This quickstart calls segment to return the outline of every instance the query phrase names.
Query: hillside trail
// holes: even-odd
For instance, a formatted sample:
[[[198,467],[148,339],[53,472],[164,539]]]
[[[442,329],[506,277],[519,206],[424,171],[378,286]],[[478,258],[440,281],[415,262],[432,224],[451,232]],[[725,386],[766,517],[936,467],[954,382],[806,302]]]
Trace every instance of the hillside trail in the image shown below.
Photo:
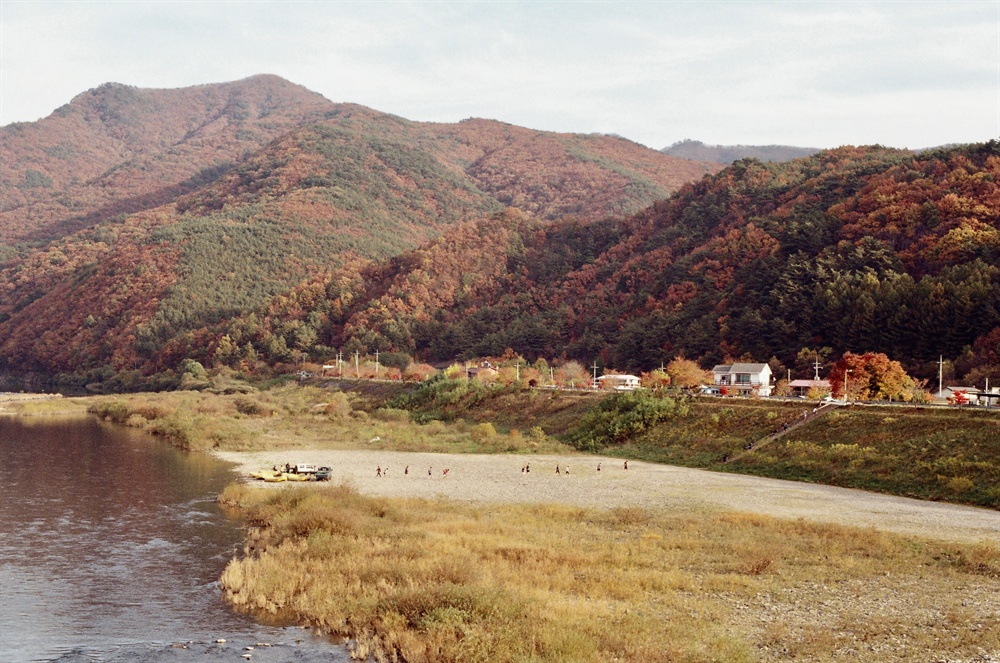
[[[756,441],[748,443],[741,452],[729,455],[724,458],[723,463],[731,463],[750,453],[754,452],[783,437],[790,432],[810,423],[815,420],[824,416],[838,407],[836,403],[827,402],[813,408],[811,412],[806,408],[803,412],[803,416],[796,419],[793,423],[786,425],[774,432]]]

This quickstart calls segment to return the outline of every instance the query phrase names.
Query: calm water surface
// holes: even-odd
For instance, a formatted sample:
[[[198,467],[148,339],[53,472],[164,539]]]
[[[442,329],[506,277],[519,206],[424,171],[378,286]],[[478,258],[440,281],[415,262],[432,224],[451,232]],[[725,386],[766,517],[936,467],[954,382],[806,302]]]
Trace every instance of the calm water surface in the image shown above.
[[[136,431],[109,426],[89,418],[32,419],[0,416],[0,663],[63,661],[240,660],[246,646],[254,646],[253,661],[347,661],[343,648],[301,629],[261,625],[230,610],[221,600],[217,580],[227,561],[241,548],[242,532],[238,523],[223,516],[213,499],[234,476],[228,466],[207,455],[184,453]]]

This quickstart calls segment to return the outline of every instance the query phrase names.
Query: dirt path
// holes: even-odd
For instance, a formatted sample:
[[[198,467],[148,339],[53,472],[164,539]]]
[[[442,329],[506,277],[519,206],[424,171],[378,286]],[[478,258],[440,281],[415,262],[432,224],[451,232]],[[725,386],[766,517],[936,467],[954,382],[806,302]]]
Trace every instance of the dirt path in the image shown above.
[[[1000,511],[916,500],[848,489],[631,461],[625,471],[622,460],[590,456],[459,455],[384,451],[301,450],[276,452],[219,452],[215,455],[238,466],[240,474],[287,463],[308,463],[333,467],[332,482],[349,482],[364,494],[391,497],[445,498],[480,503],[528,502],[556,503],[595,508],[637,507],[701,512],[738,511],[863,527],[951,541],[1000,543]],[[376,467],[389,471],[383,478],[376,478]],[[530,472],[521,472],[529,464]]]

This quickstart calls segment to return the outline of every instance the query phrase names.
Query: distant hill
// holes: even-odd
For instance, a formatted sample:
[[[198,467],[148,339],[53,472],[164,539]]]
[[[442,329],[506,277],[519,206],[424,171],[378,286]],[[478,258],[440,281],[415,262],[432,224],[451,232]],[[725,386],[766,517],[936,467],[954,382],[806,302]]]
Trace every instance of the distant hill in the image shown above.
[[[677,142],[670,146],[660,151],[671,156],[699,161],[729,164],[744,158],[754,158],[766,162],[785,162],[793,159],[811,156],[819,152],[819,148],[806,148],[777,145],[756,146],[746,145],[723,146],[719,145],[707,145],[702,142],[688,139]]]
[[[386,259],[426,242],[456,223],[485,218],[513,205],[543,223],[569,217],[585,223],[632,214],[721,166],[677,159],[617,137],[540,132],[489,120],[470,120],[456,124],[419,123],[352,104],[337,104],[275,76],[257,76],[242,81],[174,90],[145,90],[110,83],[83,94],[41,121],[0,128],[0,302],[0,369],[11,371],[76,372],[101,368],[159,370],[205,352],[206,329],[260,308],[311,274],[338,269],[356,270],[368,260]],[[273,339],[273,352],[312,347],[307,337],[291,342]]]

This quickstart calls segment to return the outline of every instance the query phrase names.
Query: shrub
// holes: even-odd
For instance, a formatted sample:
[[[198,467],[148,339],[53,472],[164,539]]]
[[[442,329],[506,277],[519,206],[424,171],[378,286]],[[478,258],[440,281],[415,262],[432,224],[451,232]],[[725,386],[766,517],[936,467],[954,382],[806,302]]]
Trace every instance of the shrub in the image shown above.
[[[954,477],[947,482],[947,489],[956,495],[967,492],[973,489],[975,485],[971,479],[964,477]]]
[[[579,427],[571,435],[571,443],[581,450],[596,451],[609,444],[620,444],[642,433],[652,426],[666,419],[686,412],[686,408],[671,398],[640,391],[614,394],[603,400],[598,407],[587,413],[581,420]]]
[[[476,425],[471,433],[472,440],[476,442],[484,442],[494,438],[497,434],[494,426],[490,423],[487,422]]]
[[[235,408],[242,414],[249,416],[257,416],[268,417],[273,415],[274,411],[271,407],[260,402],[254,399],[238,397],[233,401]]]
[[[335,392],[331,397],[329,401],[323,408],[324,413],[332,419],[339,419],[350,416],[353,410],[349,398],[342,392]]]

